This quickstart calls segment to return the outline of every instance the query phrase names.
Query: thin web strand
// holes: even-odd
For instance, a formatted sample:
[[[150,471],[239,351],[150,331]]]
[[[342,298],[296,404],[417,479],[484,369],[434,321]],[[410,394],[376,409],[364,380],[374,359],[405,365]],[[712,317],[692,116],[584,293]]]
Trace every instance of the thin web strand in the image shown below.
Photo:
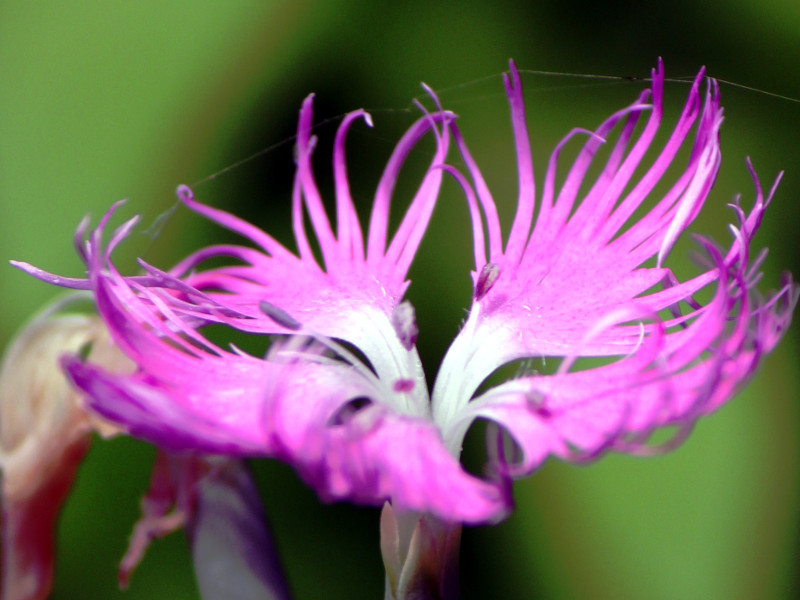
[[[612,85],[649,82],[653,79],[648,76],[591,74],[529,69],[519,69],[520,74],[554,78],[590,81],[592,83],[556,85],[533,88],[533,93],[553,92],[565,89],[579,89]],[[296,143],[296,135],[292,135],[259,150],[216,171],[192,183],[189,187],[196,189],[287,145]],[[713,77],[716,81],[722,85],[800,105],[800,98],[793,97],[724,79]],[[156,217],[151,225],[140,233],[153,241],[157,239],[180,205],[177,199],[168,209]],[[450,95],[454,92],[476,87],[480,85],[500,78],[503,73],[496,73],[451,86],[440,88],[433,88],[435,93],[441,97]],[[371,114],[408,114],[418,110],[414,103],[423,102],[430,98],[426,93],[412,98],[407,107],[401,108],[382,108],[364,109]],[[348,113],[341,113],[313,123],[312,132],[331,124],[341,121]],[[665,83],[684,84],[691,84],[694,75],[665,78]],[[458,100],[460,104],[480,102],[502,93],[498,93]],[[361,133],[387,141],[374,131]],[[415,147],[411,154],[425,152]]]
[[[647,82],[653,81],[650,77],[610,75],[603,75],[527,69],[519,69],[520,74],[570,79],[595,80],[600,86],[605,82],[620,84]],[[292,135],[245,157],[192,183],[190,187],[195,189],[288,144],[295,142],[296,136]],[[800,104],[800,99],[719,78],[713,77],[721,84],[789,102]],[[456,91],[470,88],[498,78],[503,74],[493,74],[448,87],[433,89],[439,97]],[[372,114],[401,113],[412,113],[415,109],[413,104],[430,98],[427,94],[421,94],[413,98],[406,108],[366,108],[365,111]],[[342,113],[314,123],[312,132],[325,126],[342,120],[348,113]],[[664,78],[665,83],[691,84],[695,75]],[[596,87],[592,84],[580,85],[550,86],[539,90],[549,92],[580,87]],[[470,98],[469,101],[477,101],[490,97],[487,95],[479,98]]]

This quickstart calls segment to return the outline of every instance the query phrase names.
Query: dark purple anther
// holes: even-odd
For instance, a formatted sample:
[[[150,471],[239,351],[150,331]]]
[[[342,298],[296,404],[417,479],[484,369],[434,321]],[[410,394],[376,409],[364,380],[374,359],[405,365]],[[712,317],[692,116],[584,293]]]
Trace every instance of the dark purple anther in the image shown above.
[[[475,288],[475,300],[478,301],[482,299],[490,290],[496,281],[499,275],[499,267],[494,263],[487,263],[483,268],[477,280]]]
[[[259,309],[269,318],[279,325],[293,331],[299,330],[302,326],[300,322],[295,319],[284,310],[266,301],[261,301],[259,304]]]

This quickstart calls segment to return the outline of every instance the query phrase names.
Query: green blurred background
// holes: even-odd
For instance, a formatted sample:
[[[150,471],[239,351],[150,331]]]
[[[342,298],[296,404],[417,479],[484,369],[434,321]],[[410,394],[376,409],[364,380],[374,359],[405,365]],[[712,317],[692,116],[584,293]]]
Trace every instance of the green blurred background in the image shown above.
[[[513,211],[516,180],[506,107],[499,76],[512,56],[523,69],[644,77],[661,55],[669,76],[691,75],[703,64],[717,77],[800,99],[800,5],[795,0],[632,2],[391,2],[147,1],[131,2],[0,2],[0,257],[22,259],[60,274],[81,274],[70,240],[74,227],[87,211],[97,218],[118,198],[129,198],[124,214],[142,213],[145,226],[173,205],[176,184],[197,182],[259,149],[277,146],[257,159],[194,188],[200,200],[237,211],[288,242],[293,133],[298,106],[307,92],[316,92],[319,121],[358,107],[377,108],[374,131],[356,125],[349,146],[351,180],[363,211],[395,138],[413,119],[406,110],[425,80],[460,117],[507,221]],[[738,400],[702,423],[680,451],[651,461],[613,455],[586,469],[553,462],[515,488],[518,509],[505,524],[465,530],[462,554],[463,598],[793,598],[798,596],[798,424],[797,327]],[[143,443],[122,439],[93,445],[62,519],[55,598],[197,598],[183,534],[157,541],[125,593],[116,590],[116,569],[147,482],[154,450]],[[383,592],[376,509],[320,504],[284,465],[263,461],[254,466],[296,598],[379,598]],[[800,195],[800,104],[724,85],[723,167],[714,193],[695,228],[727,242],[725,227],[732,215],[725,205],[739,191],[752,198],[744,157],[750,154],[766,186],[781,168],[788,172],[756,242],[771,247],[765,283],[774,287],[783,268],[800,273],[797,199]],[[411,298],[419,311],[421,350],[430,378],[470,299],[467,214],[454,186],[449,183],[412,272]],[[604,116],[632,100],[644,83],[524,76],[539,175],[552,146],[574,126],[594,128]],[[135,253],[165,267],[191,249],[226,235],[180,208],[155,240],[136,234],[119,255],[122,264],[132,268]],[[57,292],[8,267],[0,269],[0,343],[5,344],[21,321]],[[321,143],[316,162],[322,171],[334,124],[319,127]],[[669,85],[670,114],[677,112],[686,85]],[[423,146],[413,161],[423,166],[428,156]]]

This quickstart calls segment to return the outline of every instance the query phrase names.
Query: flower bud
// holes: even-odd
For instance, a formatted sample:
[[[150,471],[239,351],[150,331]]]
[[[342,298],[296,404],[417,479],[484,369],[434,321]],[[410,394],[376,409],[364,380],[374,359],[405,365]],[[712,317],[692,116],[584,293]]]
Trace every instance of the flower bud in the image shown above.
[[[2,530],[3,555],[2,574],[2,600],[33,600],[47,597],[52,586],[55,525],[59,510],[69,491],[77,469],[88,447],[92,430],[108,436],[120,431],[115,427],[85,412],[80,394],[72,388],[60,369],[59,360],[64,353],[78,353],[110,370],[131,372],[134,367],[112,343],[99,317],[85,314],[56,314],[63,308],[76,302],[74,296],[55,304],[24,327],[5,352],[0,367],[0,468],[3,474],[1,491],[3,515]]]

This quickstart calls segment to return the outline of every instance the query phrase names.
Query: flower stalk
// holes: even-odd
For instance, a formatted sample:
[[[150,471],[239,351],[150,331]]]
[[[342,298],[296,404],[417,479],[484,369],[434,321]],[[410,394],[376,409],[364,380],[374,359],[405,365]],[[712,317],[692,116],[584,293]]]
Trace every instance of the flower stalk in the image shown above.
[[[381,551],[386,572],[385,600],[456,600],[459,596],[459,548],[462,527],[460,523],[446,523],[431,515],[407,514],[397,515],[388,501],[383,507],[380,521]]]

